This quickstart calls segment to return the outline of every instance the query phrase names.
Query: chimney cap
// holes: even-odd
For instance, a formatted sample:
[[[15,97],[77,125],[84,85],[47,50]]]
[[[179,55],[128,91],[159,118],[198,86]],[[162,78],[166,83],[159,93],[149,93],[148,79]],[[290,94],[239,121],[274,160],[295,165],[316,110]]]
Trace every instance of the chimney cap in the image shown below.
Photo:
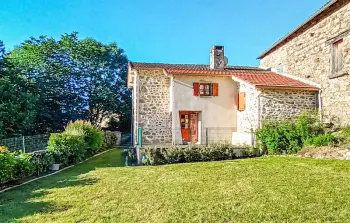
[[[223,46],[214,45],[213,47],[212,45],[212,49],[221,50],[225,47]]]

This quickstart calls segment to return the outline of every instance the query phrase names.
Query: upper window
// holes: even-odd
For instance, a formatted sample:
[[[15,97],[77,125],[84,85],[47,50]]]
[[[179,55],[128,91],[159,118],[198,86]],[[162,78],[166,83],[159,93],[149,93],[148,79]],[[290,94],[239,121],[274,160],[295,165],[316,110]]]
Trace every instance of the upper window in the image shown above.
[[[212,96],[212,84],[208,84],[200,83],[200,96]]]
[[[283,65],[281,62],[277,67],[277,72],[279,73],[283,73],[284,72]]]
[[[218,84],[216,83],[195,83],[197,82],[193,83],[193,95],[196,96],[218,96]]]
[[[343,53],[343,39],[339,39],[341,40],[338,40],[332,44],[332,55],[331,62],[332,74],[338,74],[338,73],[343,71],[343,58],[344,60]]]

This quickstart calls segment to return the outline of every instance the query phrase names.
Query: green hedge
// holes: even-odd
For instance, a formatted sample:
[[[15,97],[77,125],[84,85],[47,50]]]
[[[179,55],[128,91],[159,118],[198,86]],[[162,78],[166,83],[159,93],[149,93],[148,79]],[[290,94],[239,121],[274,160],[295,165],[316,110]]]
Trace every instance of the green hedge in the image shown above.
[[[27,154],[20,152],[9,152],[6,147],[2,146],[0,148],[0,184],[20,179],[26,176],[30,176],[33,172],[34,167],[30,161],[31,156]]]
[[[338,143],[338,139],[330,133],[325,133],[316,136],[312,138],[307,139],[304,144],[306,145],[321,146],[333,146]]]
[[[34,169],[34,173],[39,176],[40,175],[44,173],[49,171],[50,166],[54,163],[54,154],[51,152],[46,150],[44,151],[37,151],[30,154],[31,156],[30,162],[32,163]]]
[[[35,174],[40,175],[48,171],[50,166],[54,163],[61,164],[61,167],[71,165],[84,160],[85,159],[92,156],[105,149],[103,146],[104,138],[104,133],[100,130],[87,122],[81,121],[78,121],[69,123],[69,124],[63,133],[55,133],[51,134],[48,143],[48,151],[43,151],[35,152],[31,154],[27,154],[20,152],[9,152],[6,147],[0,147],[0,185],[12,181],[20,180],[20,179],[31,176]]]
[[[48,150],[52,152],[54,156],[55,162],[64,165],[70,165],[81,161],[89,157],[94,155],[103,150],[104,134],[101,130],[95,127],[88,122],[80,121],[70,122],[63,133],[59,133],[51,134],[48,144]]]
[[[91,155],[95,154],[103,147],[104,139],[104,132],[92,125],[91,124],[91,123],[79,120],[79,121],[74,122],[70,122],[66,128],[65,129],[64,133],[67,134],[72,135],[83,136],[84,140],[86,144],[85,146],[87,150],[87,152]]]
[[[267,121],[263,123],[263,127],[256,132],[257,140],[263,149],[267,149],[270,154],[280,154],[284,153],[284,151],[290,154],[300,151],[303,146],[306,142],[310,142],[313,138],[325,133],[322,124],[318,120],[317,114],[307,113],[309,112],[303,112],[298,118],[297,120],[286,120],[278,122],[276,121]]]
[[[249,147],[239,147],[228,144],[212,144],[207,146],[181,147],[159,148],[144,148],[142,152],[143,156],[142,161],[144,165],[158,165],[167,164],[182,163],[191,162],[210,161],[229,160],[237,158],[256,156],[260,156],[260,151]]]
[[[84,135],[72,135],[65,133],[55,133],[50,136],[48,144],[48,149],[54,156],[55,163],[61,164],[65,166],[73,164],[82,161],[86,157],[87,149],[87,144],[84,139]]]

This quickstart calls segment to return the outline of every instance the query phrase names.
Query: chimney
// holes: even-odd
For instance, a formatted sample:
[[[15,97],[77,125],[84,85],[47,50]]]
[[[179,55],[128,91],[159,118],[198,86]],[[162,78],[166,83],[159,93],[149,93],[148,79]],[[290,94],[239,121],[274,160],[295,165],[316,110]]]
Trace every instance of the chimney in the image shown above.
[[[226,65],[225,62],[224,50],[224,46],[214,46],[211,48],[210,55],[210,69],[224,69],[225,65]]]

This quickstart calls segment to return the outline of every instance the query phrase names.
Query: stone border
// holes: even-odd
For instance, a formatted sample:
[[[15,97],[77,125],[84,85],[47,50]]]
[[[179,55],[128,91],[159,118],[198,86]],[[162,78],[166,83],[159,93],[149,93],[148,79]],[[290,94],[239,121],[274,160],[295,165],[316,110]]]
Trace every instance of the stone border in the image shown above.
[[[112,150],[116,149],[117,148],[113,148],[102,152],[86,159],[85,160],[70,166],[64,168],[55,172],[39,177],[33,179],[11,187],[6,188],[2,190],[0,190],[0,193],[3,193],[7,191],[18,187],[38,180],[44,178],[51,176],[63,171],[71,168],[77,165],[85,162],[93,158],[101,155]]]

